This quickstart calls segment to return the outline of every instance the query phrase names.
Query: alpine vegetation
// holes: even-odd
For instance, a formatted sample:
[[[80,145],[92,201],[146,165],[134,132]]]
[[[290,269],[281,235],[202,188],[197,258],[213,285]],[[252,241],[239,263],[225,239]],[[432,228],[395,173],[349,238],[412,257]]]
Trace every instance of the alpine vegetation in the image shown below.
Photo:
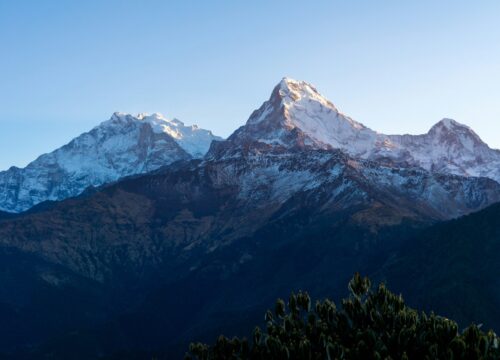
[[[318,301],[313,306],[308,293],[291,294],[287,304],[281,299],[277,300],[274,311],[268,310],[265,315],[266,329],[255,328],[251,340],[220,336],[212,346],[199,343],[191,344],[186,359],[212,360],[235,359],[329,359],[361,360],[368,359],[410,359],[487,360],[500,359],[499,338],[493,331],[483,332],[479,326],[471,325],[463,331],[459,331],[458,325],[454,321],[432,314],[420,313],[406,305],[402,297],[389,291],[383,283],[375,289],[371,289],[370,280],[356,273],[349,283],[350,296],[342,300],[339,308],[329,299]]]

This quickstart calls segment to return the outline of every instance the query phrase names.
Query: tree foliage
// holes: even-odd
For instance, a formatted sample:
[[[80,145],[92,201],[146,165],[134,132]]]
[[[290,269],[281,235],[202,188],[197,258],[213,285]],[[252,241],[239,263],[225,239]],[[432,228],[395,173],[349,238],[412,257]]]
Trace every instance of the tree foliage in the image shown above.
[[[212,346],[199,343],[191,344],[186,359],[212,360],[233,359],[326,359],[330,360],[337,359],[445,359],[449,360],[500,359],[499,338],[491,331],[484,333],[477,325],[472,325],[460,333],[457,323],[446,318],[431,314],[420,313],[406,306],[402,297],[392,293],[382,284],[372,291],[370,281],[356,273],[349,283],[350,297],[342,300],[340,308],[332,300],[317,301],[313,307],[308,293],[291,294],[287,304],[281,299],[277,300],[274,311],[268,310],[265,315],[266,331],[256,327],[251,340],[220,336]]]

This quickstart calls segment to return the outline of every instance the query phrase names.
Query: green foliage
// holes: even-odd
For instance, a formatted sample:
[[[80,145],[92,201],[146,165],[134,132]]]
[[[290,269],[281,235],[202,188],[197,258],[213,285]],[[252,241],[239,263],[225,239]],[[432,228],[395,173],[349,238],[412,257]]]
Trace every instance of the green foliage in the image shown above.
[[[480,360],[500,359],[499,338],[491,331],[484,334],[477,325],[472,325],[460,334],[456,322],[433,314],[420,313],[406,306],[402,297],[392,293],[382,284],[372,291],[369,279],[356,274],[349,283],[350,297],[342,300],[340,309],[329,299],[316,302],[315,306],[311,306],[311,299],[307,293],[291,294],[287,304],[279,298],[276,303],[274,312],[268,310],[265,315],[266,330],[255,328],[251,343],[246,339],[219,337],[214,345],[192,344],[185,359],[211,360],[234,359],[272,359],[283,360],[304,359],[309,360],[360,359],[411,359]]]

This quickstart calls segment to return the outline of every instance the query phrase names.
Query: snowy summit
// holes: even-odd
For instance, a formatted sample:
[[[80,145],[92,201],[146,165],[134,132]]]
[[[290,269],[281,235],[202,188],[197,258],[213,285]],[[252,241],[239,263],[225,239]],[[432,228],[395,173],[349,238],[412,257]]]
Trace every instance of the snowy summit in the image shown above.
[[[209,147],[212,140],[221,140],[209,131],[194,126],[187,126],[177,119],[169,120],[159,114],[141,114],[137,116],[116,112],[109,120],[105,121],[88,132],[82,134],[64,146],[50,153],[42,155],[22,169],[14,167],[0,173],[0,210],[10,212],[24,211],[41,202],[49,200],[59,200],[78,195],[90,186],[94,187],[118,180],[122,177],[149,172],[177,161],[203,157]]]
[[[388,159],[398,166],[417,166],[429,171],[453,174],[464,176],[485,177],[500,181],[500,151],[488,147],[471,128],[450,119],[443,119],[431,128],[428,133],[421,135],[385,135],[375,131],[339,112],[332,102],[318,92],[314,86],[306,82],[284,77],[274,89],[269,99],[251,115],[245,126],[237,130],[228,140],[232,147],[245,146],[252,142],[288,148],[302,146],[325,149],[330,148],[339,149],[355,157],[372,160]]]

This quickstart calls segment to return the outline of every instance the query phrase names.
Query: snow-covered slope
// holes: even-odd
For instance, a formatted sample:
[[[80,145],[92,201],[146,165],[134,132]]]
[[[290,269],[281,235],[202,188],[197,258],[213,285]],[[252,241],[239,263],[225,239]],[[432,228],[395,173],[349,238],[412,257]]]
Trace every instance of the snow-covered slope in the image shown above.
[[[136,119],[149,123],[155,133],[166,133],[172,137],[185,151],[195,158],[200,158],[204,156],[208,150],[212,141],[215,140],[222,140],[220,137],[216,136],[209,130],[201,129],[196,125],[186,126],[184,123],[177,119],[169,120],[159,113],[155,113],[151,115],[143,113],[138,115]]]
[[[310,84],[293,80],[285,77],[274,89],[269,100],[264,103],[258,110],[254,111],[245,125],[237,130],[228,140],[234,146],[243,146],[256,141],[274,146],[296,147],[333,148],[345,149],[350,148],[358,154],[364,153],[368,149],[373,148],[377,139],[377,134],[372,130],[340,113],[331,102],[319,94],[317,90]]]
[[[481,176],[500,181],[500,151],[489,148],[470,128],[451,119],[444,119],[431,128],[427,134],[419,135],[385,135],[368,128],[362,124],[339,112],[333,104],[319,93],[313,86],[305,82],[284,78],[274,89],[269,100],[251,115],[245,126],[238,129],[225,144],[217,144],[211,152],[212,156],[218,152],[253,146],[265,146],[290,148],[303,147],[340,149],[353,156],[371,160],[391,161],[396,166],[418,166],[430,171],[467,176]]]
[[[432,127],[427,134],[419,135],[392,135],[388,137],[398,151],[394,151],[395,158],[410,162],[431,171],[450,173],[466,176],[477,176],[488,177],[500,182],[500,150],[492,149],[483,142],[475,132],[467,126],[450,119],[443,119]]]
[[[79,136],[66,145],[51,153],[42,155],[23,169],[13,167],[6,171],[0,172],[0,210],[11,212],[18,212],[26,210],[39,203],[48,200],[59,200],[77,195],[90,186],[97,186],[114,181],[122,177],[151,171],[179,160],[202,157],[213,139],[219,139],[209,131],[193,126],[186,126],[178,120],[168,120],[159,114],[134,116],[116,112],[112,117],[90,131]]]

